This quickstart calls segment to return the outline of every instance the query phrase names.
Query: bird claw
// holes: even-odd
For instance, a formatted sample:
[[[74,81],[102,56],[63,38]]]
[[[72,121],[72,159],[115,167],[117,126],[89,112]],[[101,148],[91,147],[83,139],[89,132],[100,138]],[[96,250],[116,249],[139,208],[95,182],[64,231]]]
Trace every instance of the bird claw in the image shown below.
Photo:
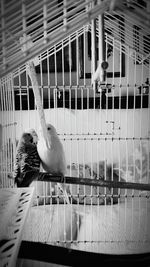
[[[60,183],[65,183],[65,177],[66,176],[62,175],[60,177]]]

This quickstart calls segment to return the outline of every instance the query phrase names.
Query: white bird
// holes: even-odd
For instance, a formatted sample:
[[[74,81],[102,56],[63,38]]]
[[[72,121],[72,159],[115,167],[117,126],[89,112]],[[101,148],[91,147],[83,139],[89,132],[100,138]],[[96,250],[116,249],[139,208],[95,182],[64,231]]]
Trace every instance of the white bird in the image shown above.
[[[65,155],[64,151],[63,146],[57,134],[56,130],[54,126],[50,124],[47,124],[47,130],[49,141],[50,147],[48,147],[47,142],[46,142],[44,137],[42,131],[40,131],[39,138],[37,145],[37,149],[40,157],[43,169],[48,172],[54,175],[60,175],[63,177],[64,177],[67,171],[67,168]],[[66,188],[65,184],[58,184],[59,186],[63,191],[67,203],[70,204],[67,192],[66,193]]]
[[[35,98],[41,127],[41,131],[37,145],[37,148],[39,156],[42,162],[43,169],[48,172],[54,175],[60,175],[64,177],[66,173],[67,168],[66,167],[65,153],[64,152],[63,147],[58,137],[55,129],[52,125],[48,124],[48,126],[46,123],[44,111],[40,92],[39,87],[37,75],[35,69],[35,64],[34,60],[31,60],[27,62],[26,66],[26,70],[30,78]],[[24,37],[19,40],[22,45],[21,49],[25,54],[29,48],[32,46],[32,41],[30,37],[26,36],[24,39]],[[67,203],[70,204],[68,196],[66,191],[65,184],[60,187],[63,189]]]

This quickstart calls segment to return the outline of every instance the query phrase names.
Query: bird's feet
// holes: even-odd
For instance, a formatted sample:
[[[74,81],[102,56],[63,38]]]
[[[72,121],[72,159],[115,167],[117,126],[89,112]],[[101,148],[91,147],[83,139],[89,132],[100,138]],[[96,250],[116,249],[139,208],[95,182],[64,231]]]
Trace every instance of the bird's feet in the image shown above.
[[[60,177],[60,183],[63,183],[61,184],[65,183],[65,176],[61,174]]]

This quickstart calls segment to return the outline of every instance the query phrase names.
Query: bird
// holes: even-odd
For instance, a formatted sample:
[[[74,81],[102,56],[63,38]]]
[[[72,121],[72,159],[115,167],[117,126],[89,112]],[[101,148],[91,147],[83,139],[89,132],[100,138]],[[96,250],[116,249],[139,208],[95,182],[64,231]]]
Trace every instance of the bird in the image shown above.
[[[41,160],[41,164],[44,170],[44,171],[48,172],[53,175],[59,175],[63,177],[61,178],[64,178],[67,171],[67,167],[65,155],[64,151],[63,146],[57,134],[55,127],[51,124],[47,123],[49,124],[46,124],[48,137],[49,139],[50,147],[48,147],[47,143],[44,138],[44,137],[41,130],[39,134],[39,139],[37,145],[37,150],[39,154],[39,156]],[[63,191],[67,204],[70,204],[69,198],[66,189],[66,185],[61,183],[58,183],[59,188]]]
[[[34,142],[34,140],[32,134],[29,132],[23,132],[17,146],[16,156],[14,166],[13,177],[14,181],[18,188],[19,187],[28,187],[31,183],[32,181],[36,179],[38,172],[39,174],[40,168],[40,159],[39,155],[37,151],[37,146]]]
[[[33,144],[37,145],[38,140],[38,136],[36,131],[34,130],[36,129],[31,128],[26,131],[26,132],[30,133],[32,135],[33,139]]]

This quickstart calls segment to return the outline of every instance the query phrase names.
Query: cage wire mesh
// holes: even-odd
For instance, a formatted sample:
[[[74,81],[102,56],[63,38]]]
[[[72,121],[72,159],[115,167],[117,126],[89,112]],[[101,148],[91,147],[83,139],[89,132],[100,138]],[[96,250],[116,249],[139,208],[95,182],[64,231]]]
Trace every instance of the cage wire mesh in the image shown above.
[[[93,82],[93,62],[96,62],[98,67],[100,43],[100,33],[99,24],[101,16],[96,17],[92,22],[80,27],[38,55],[39,64],[35,67],[42,99],[46,120],[55,126],[64,148],[67,162],[67,175],[71,177],[87,178],[120,182],[120,181],[150,184],[150,90],[150,60],[148,56],[150,49],[149,42],[150,38],[149,29],[141,25],[136,24],[136,20],[130,17],[128,13],[114,11],[114,13],[104,12],[104,35],[105,59],[109,63],[105,83]],[[150,215],[150,203],[148,190],[123,189],[75,184],[68,184],[68,193],[71,201],[70,205],[64,204],[64,197],[58,189],[57,183],[34,181],[31,186],[35,186],[35,195],[33,203],[24,232],[24,240],[28,240],[59,245],[71,248],[96,252],[130,254],[150,251],[150,233],[149,229]],[[7,178],[9,173],[13,171],[13,167],[18,139],[23,131],[32,127],[39,133],[39,120],[31,82],[26,71],[25,65],[21,65],[9,74],[1,78],[0,84],[1,88],[0,95],[0,119],[2,127],[2,147],[0,153],[0,187],[14,187],[13,181]],[[95,60],[92,49],[96,51],[97,57]],[[40,33],[43,34],[43,27]],[[95,32],[93,26],[95,22]]]

